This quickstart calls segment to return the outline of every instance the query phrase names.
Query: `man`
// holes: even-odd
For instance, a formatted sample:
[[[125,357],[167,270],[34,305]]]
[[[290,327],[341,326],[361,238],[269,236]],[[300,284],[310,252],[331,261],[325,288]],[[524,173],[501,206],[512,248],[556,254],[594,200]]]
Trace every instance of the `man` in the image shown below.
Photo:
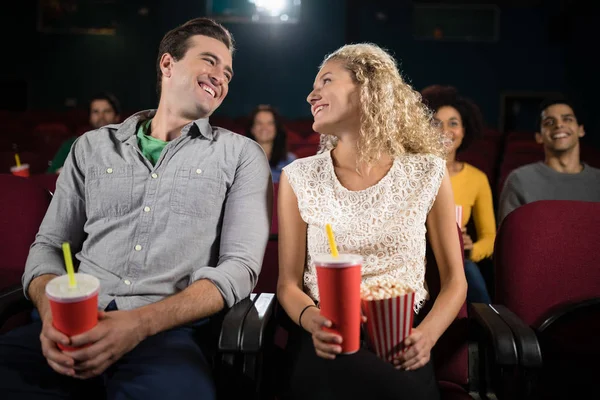
[[[226,97],[232,74],[233,41],[228,31],[216,22],[199,17],[168,32],[160,43],[157,68],[160,102],[157,110],[139,112],[118,125],[110,125],[84,135],[76,141],[57,183],[57,190],[29,255],[23,279],[24,291],[39,310],[42,322],[13,330],[0,339],[0,391],[3,399],[86,396],[98,393],[111,399],[215,399],[215,392],[208,357],[202,350],[214,343],[197,339],[208,332],[207,318],[248,296],[257,282],[269,233],[272,190],[269,164],[259,145],[246,137],[209,125],[208,118]],[[99,324],[86,333],[69,337],[55,330],[44,287],[53,277],[66,273],[59,246],[66,240],[78,250],[79,271],[93,275],[101,281]],[[57,342],[81,349],[59,352]]]
[[[551,99],[543,102],[540,108],[540,118],[538,124],[540,131],[535,134],[536,142],[544,146],[545,161],[524,166],[517,169],[510,174],[507,179],[499,200],[499,220],[502,221],[511,211],[524,204],[540,200],[565,200],[600,201],[600,170],[581,162],[580,157],[580,145],[579,140],[585,133],[583,124],[579,123],[573,106],[567,99]]]
[[[98,129],[106,125],[118,123],[120,120],[120,113],[121,111],[118,99],[113,95],[109,93],[100,93],[92,98],[89,105],[89,123],[92,129]],[[47,173],[60,173],[71,148],[77,137],[72,137],[64,142],[59,149],[53,159],[48,169]]]

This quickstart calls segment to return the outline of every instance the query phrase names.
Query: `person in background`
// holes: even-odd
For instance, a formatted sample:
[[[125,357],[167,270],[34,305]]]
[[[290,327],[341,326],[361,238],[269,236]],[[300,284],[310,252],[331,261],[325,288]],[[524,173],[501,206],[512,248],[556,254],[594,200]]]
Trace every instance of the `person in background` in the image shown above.
[[[110,124],[115,124],[120,122],[120,118],[121,108],[118,100],[113,94],[106,92],[98,94],[92,98],[89,104],[89,124],[92,130],[94,130]],[[47,173],[54,173],[59,174],[62,170],[63,166],[71,148],[77,137],[72,137],[61,144],[61,145],[50,164]]]
[[[491,299],[486,286],[485,280],[477,263],[492,256],[496,232],[496,228],[491,187],[485,173],[474,166],[460,160],[460,153],[467,149],[474,139],[480,136],[483,130],[483,118],[479,109],[471,100],[461,96],[455,87],[448,86],[432,85],[422,90],[423,101],[434,113],[434,124],[441,129],[447,139],[448,151],[446,162],[454,195],[455,203],[463,208],[462,215],[461,228],[463,232],[463,240],[465,252],[465,272],[468,284],[467,301],[472,302],[490,303]],[[466,228],[472,218],[474,224],[477,241],[473,241]]]
[[[543,147],[546,160],[523,166],[511,172],[507,178],[499,200],[499,218],[500,222],[512,211],[522,205],[539,200],[557,200],[600,201],[600,169],[594,168],[581,161],[580,156],[580,140],[585,134],[584,126],[578,118],[574,105],[569,99],[562,97],[546,99],[540,106],[540,112],[537,125],[539,130],[535,135],[535,141]]]
[[[271,167],[272,179],[274,183],[278,182],[283,168],[296,159],[295,155],[287,151],[287,134],[281,118],[275,109],[269,105],[260,105],[253,110],[250,116],[249,124],[246,130],[246,135],[260,144],[264,151],[269,161]]]

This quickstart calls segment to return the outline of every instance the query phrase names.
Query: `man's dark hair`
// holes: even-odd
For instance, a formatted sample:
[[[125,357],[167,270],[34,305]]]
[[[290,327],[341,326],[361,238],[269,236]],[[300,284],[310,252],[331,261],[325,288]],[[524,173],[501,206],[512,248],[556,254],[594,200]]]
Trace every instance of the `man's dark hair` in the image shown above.
[[[433,85],[421,90],[422,100],[434,113],[444,106],[449,106],[455,108],[460,115],[464,129],[464,137],[461,144],[457,150],[457,154],[468,148],[472,142],[483,134],[484,125],[482,113],[477,105],[469,99],[461,96],[456,88],[451,86]]]
[[[91,111],[91,105],[93,101],[104,100],[108,102],[111,106],[116,115],[120,115],[122,110],[120,104],[119,100],[112,93],[106,92],[102,92],[97,94],[90,99],[88,107],[88,111]]]
[[[563,104],[569,106],[573,111],[576,120],[578,125],[582,125],[582,121],[580,120],[580,116],[578,108],[573,100],[565,96],[553,96],[555,97],[550,97],[543,100],[539,107],[537,118],[536,131],[537,129],[538,133],[541,128],[542,124],[542,113],[549,107],[553,105],[559,104]]]
[[[159,99],[161,95],[161,90],[162,72],[160,68],[160,61],[163,54],[168,53],[177,61],[184,57],[190,45],[190,38],[197,35],[201,35],[213,38],[222,42],[233,54],[234,48],[234,41],[230,32],[220,24],[209,18],[200,17],[191,20],[173,29],[165,34],[160,43],[156,62],[157,80],[157,92]]]

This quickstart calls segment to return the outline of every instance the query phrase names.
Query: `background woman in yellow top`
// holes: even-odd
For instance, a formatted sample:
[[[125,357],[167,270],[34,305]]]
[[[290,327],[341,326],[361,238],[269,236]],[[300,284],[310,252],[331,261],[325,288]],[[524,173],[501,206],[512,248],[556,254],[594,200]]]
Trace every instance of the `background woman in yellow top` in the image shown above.
[[[476,262],[492,256],[496,231],[496,226],[491,189],[487,177],[482,171],[467,163],[459,160],[461,151],[465,150],[483,130],[483,119],[479,108],[471,101],[459,95],[455,87],[434,85],[427,88],[422,91],[423,100],[434,113],[434,120],[444,132],[449,140],[449,149],[447,157],[447,165],[454,194],[455,203],[463,207],[462,225],[465,253],[465,272],[468,284],[467,302],[475,302],[490,303],[491,301],[484,279]],[[466,228],[472,215],[474,221],[476,241],[472,239]]]

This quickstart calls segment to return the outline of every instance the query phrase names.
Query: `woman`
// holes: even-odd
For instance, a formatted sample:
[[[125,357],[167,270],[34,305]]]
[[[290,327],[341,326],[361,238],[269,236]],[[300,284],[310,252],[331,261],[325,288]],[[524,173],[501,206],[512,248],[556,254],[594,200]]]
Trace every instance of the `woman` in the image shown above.
[[[291,382],[291,391],[296,398],[320,398],[435,399],[439,397],[430,357],[431,349],[456,316],[465,300],[466,286],[456,225],[452,192],[443,157],[443,145],[439,131],[432,126],[430,117],[418,94],[403,81],[393,58],[379,47],[369,44],[346,45],[325,58],[308,98],[314,118],[313,130],[322,134],[322,148],[316,156],[297,160],[283,169],[279,191],[279,246],[280,268],[277,296],[289,317],[301,328],[292,334],[298,346]],[[428,297],[424,282],[425,270],[426,230],[439,267],[441,290],[431,310],[406,340],[407,351],[396,356],[393,364],[385,362],[364,347],[352,355],[339,356],[341,337],[324,331],[332,323],[319,314],[316,275],[311,260],[314,255],[329,252],[325,230],[326,223],[332,224],[340,252],[360,254],[364,260],[362,270],[363,284],[382,279],[401,281],[416,291],[415,313],[419,310]]]
[[[467,302],[492,303],[483,277],[477,263],[492,256],[496,232],[496,227],[491,188],[485,173],[470,164],[461,161],[457,158],[483,130],[483,119],[479,108],[471,101],[460,96],[455,88],[435,85],[422,90],[423,102],[433,110],[435,123],[449,140],[449,150],[446,160],[456,204],[462,206],[462,226],[464,248],[466,252],[465,263],[465,271],[468,284]],[[474,242],[465,228],[473,216],[477,240]]]
[[[280,117],[274,108],[268,105],[259,105],[252,113],[250,117],[250,123],[246,131],[246,135],[260,144],[270,162],[272,177],[274,183],[279,182],[282,168],[297,158],[293,153],[287,152],[287,136]]]

